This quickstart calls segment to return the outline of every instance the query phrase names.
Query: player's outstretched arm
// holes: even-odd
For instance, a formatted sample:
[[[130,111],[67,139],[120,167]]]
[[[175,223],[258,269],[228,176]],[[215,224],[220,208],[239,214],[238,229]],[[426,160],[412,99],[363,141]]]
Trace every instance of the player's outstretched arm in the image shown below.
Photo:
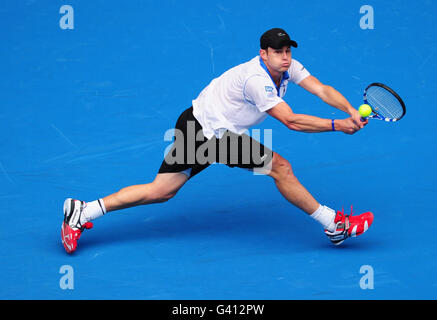
[[[299,83],[300,86],[309,92],[317,96],[321,99],[326,103],[340,110],[345,112],[351,116],[352,120],[358,127],[363,128],[363,126],[367,124],[367,121],[363,122],[361,121],[361,117],[357,109],[354,108],[349,102],[341,93],[331,86],[323,84],[314,76],[310,75]]]
[[[295,114],[286,102],[281,102],[274,107],[266,111],[271,116],[275,118],[284,124],[291,130],[303,132],[312,133],[332,131],[332,119],[326,119],[304,114]],[[352,134],[360,129],[350,117],[346,119],[336,119],[334,122],[334,127],[336,131],[341,131],[348,134]]]

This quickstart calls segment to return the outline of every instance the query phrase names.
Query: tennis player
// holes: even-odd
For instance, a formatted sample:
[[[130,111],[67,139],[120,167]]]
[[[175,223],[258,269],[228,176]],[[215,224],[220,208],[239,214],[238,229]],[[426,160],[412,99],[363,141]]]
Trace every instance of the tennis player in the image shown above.
[[[296,177],[289,162],[277,153],[245,133],[251,127],[261,122],[268,116],[274,117],[291,130],[310,133],[336,131],[353,134],[361,129],[367,124],[367,120],[362,123],[360,113],[353,108],[344,96],[331,86],[323,84],[315,77],[298,61],[292,58],[291,47],[297,48],[297,44],[283,29],[275,28],[267,31],[261,36],[259,55],[247,62],[230,69],[210,83],[193,102],[191,107],[182,112],[175,125],[174,141],[161,166],[153,182],[145,184],[126,187],[104,198],[89,202],[67,198],[64,203],[64,219],[61,232],[62,242],[67,252],[71,253],[77,249],[77,241],[85,229],[90,229],[93,225],[91,221],[109,212],[140,205],[165,202],[175,196],[180,188],[190,179],[215,162],[223,163],[230,167],[236,167],[267,175],[272,177],[280,193],[292,204],[299,208],[321,224],[327,236],[333,244],[338,245],[348,238],[360,235],[368,229],[373,221],[373,214],[368,212],[355,216],[344,214],[344,210],[336,212],[332,209],[317,202]],[[326,119],[304,114],[296,114],[283,99],[290,81],[320,98],[326,103],[348,114],[346,119]]]

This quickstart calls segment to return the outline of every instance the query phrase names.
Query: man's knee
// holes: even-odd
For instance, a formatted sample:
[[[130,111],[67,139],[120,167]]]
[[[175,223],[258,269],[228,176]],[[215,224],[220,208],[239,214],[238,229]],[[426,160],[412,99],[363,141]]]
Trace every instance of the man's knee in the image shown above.
[[[287,178],[295,178],[293,172],[292,167],[288,160],[287,160],[278,154],[274,152],[273,157],[271,175],[272,177],[276,179]]]
[[[153,200],[153,202],[165,202],[173,198],[188,179],[186,175],[182,173],[170,173],[166,174],[158,174],[154,181],[150,184],[149,195]]]
[[[171,199],[177,194],[177,190],[175,191],[165,187],[157,184],[151,183],[152,187],[150,194],[146,196],[149,198],[154,202],[156,202],[160,203],[165,202]]]

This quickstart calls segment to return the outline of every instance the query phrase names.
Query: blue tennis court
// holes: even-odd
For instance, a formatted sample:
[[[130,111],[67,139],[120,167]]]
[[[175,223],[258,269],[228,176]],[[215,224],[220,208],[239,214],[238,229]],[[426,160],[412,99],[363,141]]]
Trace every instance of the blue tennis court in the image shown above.
[[[0,55],[0,114],[2,139],[0,145],[0,299],[281,299],[437,299],[437,237],[434,207],[436,191],[436,137],[433,99],[437,86],[431,78],[437,72],[434,24],[437,4],[431,1],[373,1],[374,29],[360,28],[362,1],[286,1],[274,5],[260,0],[248,1],[91,1],[7,0],[0,9],[0,28],[3,40]],[[61,244],[60,229],[63,217],[62,204],[67,196],[91,202],[127,186],[150,182],[155,177],[169,143],[164,137],[179,115],[215,76],[258,55],[260,34],[272,27],[284,27],[300,45],[291,52],[321,81],[336,88],[357,108],[362,102],[362,90],[372,82],[384,82],[402,95],[408,114],[396,124],[372,120],[366,128],[351,136],[340,133],[308,134],[291,131],[271,116],[254,129],[272,130],[273,149],[289,160],[297,177],[321,204],[349,213],[352,204],[356,213],[372,211],[376,217],[368,233],[334,248],[318,224],[283,198],[270,177],[215,164],[188,182],[170,202],[115,211],[94,222],[94,229],[84,232],[74,255],[68,255]],[[346,114],[330,107],[298,86],[290,85],[284,100],[297,112],[327,118],[346,118]],[[60,8],[68,4],[75,12],[67,23]]]

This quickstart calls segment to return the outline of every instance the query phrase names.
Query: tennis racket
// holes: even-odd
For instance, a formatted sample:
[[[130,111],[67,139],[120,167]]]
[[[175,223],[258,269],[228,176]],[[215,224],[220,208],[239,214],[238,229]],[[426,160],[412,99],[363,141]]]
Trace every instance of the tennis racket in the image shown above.
[[[374,119],[381,120],[389,122],[394,122],[400,120],[404,116],[406,112],[406,108],[404,102],[400,97],[394,90],[383,84],[379,83],[371,83],[364,91],[364,103],[369,105],[372,110],[372,114],[365,118],[368,119]],[[361,119],[364,121],[364,118]]]

